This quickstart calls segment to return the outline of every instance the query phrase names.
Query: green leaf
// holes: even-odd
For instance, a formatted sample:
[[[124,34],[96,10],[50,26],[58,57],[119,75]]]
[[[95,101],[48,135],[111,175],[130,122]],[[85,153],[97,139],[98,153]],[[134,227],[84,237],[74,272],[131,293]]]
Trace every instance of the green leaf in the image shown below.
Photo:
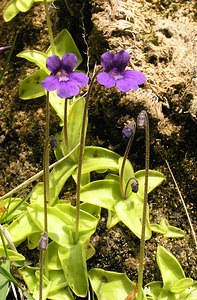
[[[116,213],[117,212],[111,211],[113,210],[108,210],[108,214],[107,225],[106,224],[107,228],[111,228],[116,225],[116,224],[120,222],[120,219]]]
[[[25,12],[30,9],[33,3],[36,2],[43,2],[43,0],[12,0],[8,2],[3,11],[3,15],[4,21],[8,22],[9,21],[13,19],[20,11],[23,12]],[[52,1],[53,0],[48,0],[48,2]]]
[[[30,217],[28,212],[26,210],[26,212],[12,222],[7,228],[7,229],[11,236],[12,241],[15,245],[16,246],[18,245],[25,240],[30,235],[37,232],[40,232],[40,230],[36,223],[33,223]]]
[[[159,185],[160,185],[165,178],[163,174],[160,172],[152,170],[149,170],[148,185],[148,193],[149,193]],[[135,176],[138,181],[139,185],[139,189],[137,194],[144,198],[144,192],[145,174],[145,170],[140,170],[135,173]]]
[[[12,0],[8,2],[4,8],[3,13],[3,18],[5,22],[7,22],[14,18],[17,14],[18,14],[19,10],[16,5],[16,0]]]
[[[161,292],[163,284],[162,285],[162,281],[154,281],[149,283],[145,286],[146,294],[150,296],[151,296],[153,300],[157,300]]]
[[[88,173],[94,171],[103,170],[101,169],[118,171],[119,166],[118,165],[118,160],[120,156],[114,152],[107,149],[101,147],[91,146],[87,146],[86,145],[84,154],[83,163],[82,173]]]
[[[50,174],[50,200],[49,204],[52,205],[57,201],[59,194],[68,178],[69,178],[76,167],[78,165],[73,164],[68,158],[63,161],[54,167],[51,173]],[[44,187],[43,183],[38,183],[34,188],[30,199],[31,203],[43,203],[44,199]]]
[[[173,293],[180,293],[184,291],[186,289],[192,286],[193,282],[194,282],[192,278],[183,278],[181,279],[175,283],[173,287],[169,290]]]
[[[44,70],[48,76],[50,72],[49,71],[46,66],[46,64],[47,54],[40,51],[34,50],[25,50],[17,54],[17,57],[23,58],[28,60],[28,61],[32,62],[36,65],[41,69]]]
[[[48,215],[48,234],[51,240],[62,246],[67,245],[67,247],[72,246],[74,242],[75,223],[76,215],[76,208],[68,204],[59,204],[54,207],[48,207],[47,213]],[[86,242],[94,232],[96,228],[98,221],[96,218],[84,211],[80,211],[79,239],[84,242]],[[32,221],[40,228],[40,232],[44,230],[44,213],[43,208],[38,204],[34,204],[27,208]],[[58,233],[57,235],[56,228],[58,228]]]
[[[17,280],[11,275],[10,270],[9,263],[5,263],[5,264],[0,266],[0,273],[3,277],[11,282],[13,282],[16,286],[20,288],[20,286]],[[1,278],[2,280],[2,277]]]
[[[71,292],[69,287],[65,287],[67,288],[61,289],[59,290],[54,293],[55,294],[50,293],[50,298],[48,299],[55,300],[74,300],[74,298],[72,292]]]
[[[10,261],[24,261],[25,259],[25,257],[21,254],[13,250],[9,249],[7,249],[7,251],[8,257]],[[1,245],[0,250],[0,257],[4,257],[5,255],[5,251],[3,247]]]
[[[101,269],[91,269],[88,273],[89,279],[92,287],[98,299],[99,300],[111,299],[116,300],[125,299],[132,290],[135,289],[136,284],[129,280],[126,274],[120,273],[115,272],[105,271]]]
[[[171,252],[167,250],[163,247],[158,245],[156,257],[159,268],[162,276],[164,288],[165,290],[169,290],[181,279],[185,278],[185,275],[183,270],[177,259],[173,256]]]
[[[8,290],[9,281],[7,277],[0,273],[0,299],[2,300],[6,300],[7,296]],[[10,262],[11,261],[7,260],[6,261],[1,263],[0,267],[4,269],[8,272],[10,272]]]
[[[185,234],[184,231],[179,228],[169,225],[168,221],[164,218],[163,218],[158,226],[158,224],[151,224],[151,228],[153,232],[154,231],[160,233],[164,235],[164,237],[169,238],[177,238],[184,237]]]
[[[49,100],[50,104],[53,108],[60,119],[60,126],[63,126],[64,116],[64,109],[65,99],[63,99],[57,96],[57,95],[56,91],[52,91],[54,92],[50,92],[49,96]]]
[[[1,215],[0,218],[0,222],[1,224],[9,222],[10,223],[13,219],[17,217],[24,212],[24,211],[26,207],[25,200],[20,198],[7,198],[3,200],[1,200],[1,205],[4,210]]]
[[[29,293],[33,293],[35,285],[37,284],[38,280],[36,276],[35,275],[35,270],[37,269],[32,267],[26,266],[18,270],[19,274],[21,275],[27,286],[29,291],[31,292]]]
[[[75,42],[70,34],[67,29],[63,29],[57,36],[54,40],[55,48],[55,54],[61,58],[64,53],[66,52],[70,53],[74,53],[77,57],[78,61],[75,69],[77,69],[79,65],[80,65],[82,61],[82,57],[75,43]],[[46,52],[47,56],[51,56],[53,54],[52,51],[51,47],[50,46]]]
[[[141,223],[143,208],[143,203],[141,199],[136,193],[132,193],[128,198],[118,202],[115,205],[115,209],[116,213],[121,221],[139,238],[141,238],[141,231],[142,223]],[[145,238],[147,240],[151,238],[152,231],[151,231],[149,219],[148,215],[149,215],[148,209],[147,209],[146,230]]]
[[[108,180],[106,179],[104,180],[100,180],[92,182],[86,185],[81,188],[81,197],[80,197],[82,202],[93,204],[107,209],[112,210],[114,209],[114,205],[117,201],[121,200],[121,197],[119,189],[119,183],[116,182],[112,180]]]
[[[58,252],[60,245],[54,242],[50,242],[48,246],[47,252],[48,250],[48,256],[50,259],[48,261],[47,266],[48,270],[61,270],[62,268],[58,255]]]
[[[59,137],[60,142],[57,151],[55,151],[56,155],[56,156],[59,160],[62,156],[68,155],[67,154],[80,143],[81,131],[82,122],[84,111],[85,100],[82,96],[80,99],[81,100],[77,100],[71,104],[69,101],[64,99],[63,113],[63,117],[64,115],[64,111],[65,101],[67,101],[67,112],[68,110],[67,117],[67,122],[68,140],[70,148],[71,149],[66,149],[64,134],[64,127]],[[76,150],[71,156],[70,158],[76,163],[78,162],[78,150]],[[73,124],[73,119],[74,121],[74,127]],[[64,121],[64,117],[63,118],[62,120]],[[61,152],[61,156],[60,155]]]
[[[134,172],[133,167],[128,159],[127,161],[126,159],[125,163],[123,177],[123,189],[125,192],[125,188],[127,183],[130,179],[134,177]],[[119,159],[119,175],[121,178],[121,174],[122,164],[124,159],[125,158],[121,157]],[[128,188],[127,197],[131,194],[131,191],[132,193],[131,187]]]
[[[78,243],[73,245],[72,247],[68,249],[64,247],[60,247],[58,252],[59,256],[65,276],[67,282],[70,287],[75,294],[80,297],[85,297],[87,293],[88,287],[88,279],[86,261],[86,256],[84,246],[84,244],[79,242]]]
[[[31,7],[35,0],[16,0],[16,7],[20,10],[18,11],[24,12],[28,11]]]
[[[49,271],[48,276],[49,274],[48,278],[51,283],[51,285],[48,293],[48,297],[50,297],[51,294],[53,294],[59,290],[64,288],[69,285],[68,284],[65,279],[64,273],[62,269],[60,270],[53,270]],[[58,256],[58,253],[57,254]]]
[[[45,92],[41,85],[41,81],[45,79],[47,75],[47,73],[43,70],[39,70],[37,71],[36,71],[31,75],[20,81],[19,86],[19,95],[22,100],[31,100],[42,96],[46,93]]]

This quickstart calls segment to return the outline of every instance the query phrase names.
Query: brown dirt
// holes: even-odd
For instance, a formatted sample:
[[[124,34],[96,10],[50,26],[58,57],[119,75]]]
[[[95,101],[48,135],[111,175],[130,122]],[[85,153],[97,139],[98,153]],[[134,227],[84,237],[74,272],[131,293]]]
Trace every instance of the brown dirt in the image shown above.
[[[197,223],[196,212],[196,186],[197,170],[196,165],[197,143],[196,139],[197,107],[197,88],[196,67],[197,49],[196,30],[197,8],[196,1],[175,0],[175,1],[162,0],[146,1],[124,0],[115,1],[93,0],[85,1],[85,9],[80,13],[83,1],[77,2],[69,0],[72,16],[63,2],[57,2],[50,10],[53,20],[54,33],[57,34],[61,29],[66,28],[70,31],[85,58],[86,47],[82,35],[83,31],[80,27],[82,15],[85,22],[90,60],[90,70],[94,65],[95,61],[99,62],[100,55],[108,49],[115,51],[126,49],[131,55],[131,67],[144,72],[147,76],[147,82],[144,87],[135,92],[131,91],[127,95],[119,93],[114,89],[108,91],[104,88],[95,86],[92,96],[90,111],[89,142],[109,148],[123,154],[125,147],[125,143],[122,139],[120,130],[117,126],[118,119],[127,114],[135,118],[141,109],[146,109],[150,117],[151,143],[151,168],[162,171],[166,177],[166,182],[152,194],[149,199],[151,211],[151,221],[158,222],[165,216],[171,224],[184,229],[186,233],[185,238],[176,240],[172,239],[165,239],[160,235],[154,235],[146,244],[145,282],[159,279],[160,275],[155,261],[155,251],[158,244],[162,245],[171,250],[180,262],[187,275],[196,279],[196,256],[189,226],[185,213],[166,165],[165,158],[169,162],[186,203],[192,221],[195,227]],[[0,196],[42,169],[42,160],[44,121],[44,103],[43,99],[23,101],[18,98],[18,82],[35,69],[34,65],[16,57],[17,53],[27,48],[45,51],[49,44],[42,5],[38,4],[33,6],[28,13],[20,14],[9,23],[5,23],[0,15],[0,32],[2,45],[11,43],[17,33],[16,45],[11,60],[1,84],[0,97]],[[99,227],[92,240],[96,250],[96,254],[89,263],[89,267],[101,267],[113,271],[126,272],[132,280],[137,280],[137,273],[139,241],[136,237],[132,235],[124,225],[120,224],[109,230],[106,229],[106,212],[104,212]],[[137,134],[130,157],[136,171],[144,167],[144,139]],[[51,135],[58,131],[58,121],[52,113],[51,128]],[[0,72],[4,66],[7,53],[0,54]],[[0,13],[7,1],[3,0],[0,4]]]

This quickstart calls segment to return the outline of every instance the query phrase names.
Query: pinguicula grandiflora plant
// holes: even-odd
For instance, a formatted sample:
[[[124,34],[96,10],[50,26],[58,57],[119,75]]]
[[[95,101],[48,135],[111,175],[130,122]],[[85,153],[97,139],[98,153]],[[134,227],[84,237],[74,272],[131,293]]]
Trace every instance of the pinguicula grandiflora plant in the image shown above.
[[[43,161],[43,170],[1,198],[1,204],[5,209],[1,216],[1,223],[0,234],[1,238],[0,249],[1,256],[6,258],[0,265],[0,276],[2,287],[0,291],[1,300],[6,299],[8,283],[12,282],[19,288],[27,299],[44,299],[71,300],[77,297],[94,299],[90,292],[92,288],[98,300],[117,300],[146,299],[150,300],[163,299],[180,299],[195,300],[197,291],[196,283],[190,278],[186,278],[181,266],[173,255],[161,246],[158,247],[156,256],[158,265],[162,276],[162,281],[151,282],[143,288],[144,255],[145,241],[151,238],[152,231],[161,233],[167,237],[180,237],[184,235],[183,231],[170,225],[167,220],[163,219],[160,224],[150,224],[148,201],[148,194],[164,180],[163,174],[149,169],[150,152],[149,147],[149,128],[148,115],[144,110],[139,113],[136,120],[130,119],[125,122],[122,132],[124,138],[129,140],[123,157],[116,153],[105,148],[85,145],[88,120],[88,110],[93,84],[99,84],[108,89],[115,87],[121,92],[126,92],[137,89],[147,81],[144,74],[138,71],[128,69],[130,56],[124,49],[115,54],[110,51],[104,53],[101,57],[101,66],[96,69],[90,78],[85,74],[77,70],[82,60],[81,55],[69,33],[65,28],[54,40],[49,16],[47,0],[44,2],[50,41],[50,46],[45,53],[34,50],[23,50],[17,57],[28,59],[40,68],[20,83],[19,92],[21,99],[27,100],[46,95],[46,128],[44,140]],[[90,241],[92,235],[95,231],[100,218],[101,208],[108,209],[107,227],[110,228],[121,221],[140,239],[139,268],[137,284],[129,279],[126,274],[96,269],[87,270],[87,260],[94,255],[95,250]],[[128,158],[136,130],[145,130],[145,143],[146,147],[145,164],[145,170],[134,171],[131,163]],[[50,105],[55,110],[60,119],[60,125],[62,129],[51,142],[57,161],[50,166],[49,161],[50,127],[49,129]],[[20,11],[24,12],[30,8],[34,1],[11,0],[6,6],[4,12],[4,20],[9,21]],[[71,176],[76,183],[76,206],[58,197],[65,184]],[[30,252],[38,248],[40,253],[36,264],[30,261],[17,251],[17,247],[25,240]],[[24,199],[11,196],[32,182],[42,176],[44,181],[36,184],[31,193]],[[22,277],[28,290],[24,289],[18,280],[11,274],[10,263],[15,266]],[[91,181],[91,172],[104,173],[104,179]],[[83,87],[87,88],[87,93],[83,93]]]

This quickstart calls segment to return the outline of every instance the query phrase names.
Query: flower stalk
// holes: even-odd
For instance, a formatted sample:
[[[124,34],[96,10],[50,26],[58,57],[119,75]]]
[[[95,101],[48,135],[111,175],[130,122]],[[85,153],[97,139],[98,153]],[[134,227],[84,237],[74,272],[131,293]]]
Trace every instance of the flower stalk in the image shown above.
[[[47,1],[48,0],[44,0],[44,4],[46,19],[48,30],[48,31],[50,42],[52,53],[53,54],[55,54],[55,48],[54,39],[53,35],[51,22],[49,12],[49,7]]]
[[[120,173],[120,190],[122,198],[125,199],[127,198],[127,185],[125,189],[124,186],[124,173],[126,161],[128,157],[129,152],[132,144],[135,133],[136,127],[136,125],[134,120],[127,122],[126,124],[125,122],[125,128],[124,126],[122,133],[123,131],[123,136],[128,137],[129,137],[129,140],[124,154],[122,163]]]
[[[139,266],[138,275],[138,285],[137,300],[142,300],[143,292],[143,281],[144,261],[145,240],[146,226],[147,209],[148,201],[148,179],[149,171],[150,151],[150,145],[149,122],[147,113],[143,109],[138,116],[137,121],[137,127],[140,128],[145,129],[145,173],[144,194],[144,200],[142,218],[142,227],[141,231],[140,250]]]
[[[50,107],[49,104],[49,92],[47,92],[46,99],[46,113],[45,137],[45,141],[43,159],[43,167],[44,173],[43,171],[44,187],[44,230],[42,234],[39,242],[40,258],[40,275],[39,296],[39,300],[42,300],[43,296],[42,297],[44,268],[44,265],[48,264],[47,263],[47,258],[48,236],[48,226],[47,207],[50,200],[50,194],[49,173],[49,138],[50,140],[49,131]]]
[[[95,72],[90,82],[88,92],[85,101],[84,111],[83,115],[81,131],[80,143],[79,150],[78,169],[77,176],[76,198],[76,214],[75,233],[75,241],[76,243],[79,239],[79,232],[80,212],[80,197],[81,185],[82,167],[84,150],[85,146],[86,128],[86,122],[88,114],[88,109],[90,98],[90,96],[92,89],[94,81],[98,73],[100,72],[101,68],[99,68],[97,72]]]

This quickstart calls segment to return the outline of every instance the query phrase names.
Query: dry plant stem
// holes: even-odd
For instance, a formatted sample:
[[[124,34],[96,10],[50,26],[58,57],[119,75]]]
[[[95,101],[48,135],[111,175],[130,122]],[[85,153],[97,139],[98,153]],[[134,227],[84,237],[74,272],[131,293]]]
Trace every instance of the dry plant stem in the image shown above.
[[[10,197],[14,194],[20,191],[20,190],[25,188],[30,184],[42,176],[43,176],[44,171],[42,170],[25,181],[4,195],[0,197],[0,201]],[[73,153],[75,152],[75,150],[79,147],[79,143],[76,147],[65,156],[56,162],[52,164],[49,166],[49,170],[50,170],[62,162],[67,158]]]
[[[88,108],[90,97],[91,92],[93,85],[95,79],[97,74],[99,73],[102,68],[99,68],[98,70],[93,76],[89,85],[89,87],[87,95],[85,101],[84,111],[83,116],[82,123],[81,134],[79,150],[78,169],[77,174],[77,178],[76,197],[76,214],[75,233],[75,240],[76,244],[79,239],[79,232],[80,212],[80,199],[81,183],[82,167],[84,150],[85,146],[86,128],[86,122],[88,114]]]
[[[48,0],[44,0],[44,4],[46,19],[48,30],[48,31],[50,42],[52,53],[54,56],[55,52],[55,47],[53,35],[51,23],[49,13],[49,7],[47,1]]]
[[[68,121],[67,117],[68,105],[68,101],[69,100],[65,99],[64,110],[64,139],[67,153],[68,152],[70,152],[70,147],[68,137],[68,123],[67,125]]]
[[[42,250],[40,250],[39,264],[40,274],[39,281],[40,279],[39,286],[39,300],[42,300],[43,298],[43,283],[44,267],[44,251]]]
[[[177,190],[182,203],[185,210],[185,212],[187,216],[191,231],[195,245],[195,246],[197,250],[197,240],[196,235],[194,230],[193,225],[190,218],[185,202],[183,198],[180,190],[177,183],[172,171],[167,160],[165,160],[166,163],[171,175]]]
[[[9,245],[9,246],[13,251],[18,252],[11,238],[10,234],[6,228],[4,228],[0,223],[0,230],[1,234],[3,234],[7,241]],[[5,245],[4,238],[2,241],[3,245]],[[5,253],[6,251],[5,249],[7,248],[4,247]]]
[[[4,229],[0,223],[0,236],[3,246],[6,258],[9,259],[8,253],[5,242],[4,238],[4,234],[5,235],[3,231]]]
[[[140,255],[139,262],[138,281],[138,289],[137,298],[138,300],[142,300],[143,280],[144,260],[145,239],[146,223],[147,210],[148,198],[148,177],[149,169],[150,153],[149,126],[149,122],[147,113],[145,111],[145,118],[146,116],[145,125],[145,149],[146,147],[145,154],[145,175],[144,194],[144,202],[143,206],[142,223],[141,237],[140,244]]]
[[[120,189],[122,198],[126,199],[127,195],[126,194],[126,188],[124,191],[124,172],[126,161],[128,157],[129,152],[132,144],[135,132],[135,124],[134,122],[134,126],[133,130],[134,129],[132,134],[127,145],[123,158],[120,174]]]

